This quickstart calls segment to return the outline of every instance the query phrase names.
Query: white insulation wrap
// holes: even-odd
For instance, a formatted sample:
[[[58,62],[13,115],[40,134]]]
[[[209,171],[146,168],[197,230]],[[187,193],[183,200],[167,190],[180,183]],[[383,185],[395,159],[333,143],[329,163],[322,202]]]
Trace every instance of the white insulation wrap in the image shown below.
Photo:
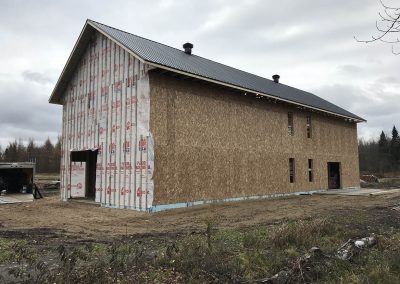
[[[85,197],[85,190],[86,192],[85,185],[85,177],[86,163],[84,162],[72,162],[71,165],[71,193],[70,193],[72,197]]]
[[[87,191],[85,187],[88,171],[95,171],[95,201],[105,206],[141,210],[147,210],[152,207],[153,197],[153,185],[154,155],[153,140],[149,129],[150,107],[150,91],[148,71],[149,67],[141,62],[107,37],[97,33],[93,39],[75,72],[63,99],[62,159],[61,164],[61,196],[63,200],[76,197],[86,197]],[[75,151],[84,151],[94,148],[98,149],[95,167],[90,167],[83,162],[77,162],[71,161],[71,148]]]

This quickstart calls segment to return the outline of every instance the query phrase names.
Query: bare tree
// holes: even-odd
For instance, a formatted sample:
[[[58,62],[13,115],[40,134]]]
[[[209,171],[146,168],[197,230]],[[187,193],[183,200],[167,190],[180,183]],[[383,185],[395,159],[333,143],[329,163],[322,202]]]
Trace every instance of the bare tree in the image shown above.
[[[400,31],[400,7],[394,7],[386,5],[382,0],[380,0],[382,6],[384,10],[378,13],[380,18],[380,19],[376,21],[376,29],[380,32],[376,35],[371,36],[371,39],[365,40],[361,40],[356,37],[354,38],[359,42],[369,43],[372,42],[379,41],[387,43],[392,44],[392,53],[396,55],[400,55],[400,51],[396,51],[395,46],[400,43],[399,35]]]

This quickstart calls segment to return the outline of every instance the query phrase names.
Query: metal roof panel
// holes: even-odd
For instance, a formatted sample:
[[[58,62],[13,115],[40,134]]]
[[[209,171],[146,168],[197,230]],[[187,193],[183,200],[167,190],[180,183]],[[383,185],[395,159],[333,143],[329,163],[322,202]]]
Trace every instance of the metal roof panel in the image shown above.
[[[280,83],[231,67],[193,54],[187,54],[183,51],[145,38],[128,33],[88,19],[87,23],[113,39],[122,45],[131,52],[147,63],[152,63],[185,73],[185,74],[192,75],[248,90],[293,103],[332,113],[354,119],[358,121],[365,121],[364,119],[350,112],[311,93]]]

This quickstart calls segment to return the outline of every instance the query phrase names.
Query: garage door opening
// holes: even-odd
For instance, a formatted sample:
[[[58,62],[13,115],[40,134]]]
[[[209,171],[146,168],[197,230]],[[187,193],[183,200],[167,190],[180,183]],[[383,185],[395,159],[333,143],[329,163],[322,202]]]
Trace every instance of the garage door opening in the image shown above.
[[[339,189],[341,188],[340,169],[340,163],[338,162],[328,162],[328,189]]]
[[[97,155],[98,149],[94,150],[74,151],[70,152],[71,158],[71,162],[70,166],[71,170],[70,182],[71,186],[71,198],[78,198],[95,199],[96,168],[97,159]]]
[[[33,183],[35,171],[35,164],[28,162],[24,163],[0,163],[0,194],[15,194],[20,193],[27,194],[25,193],[33,194]]]

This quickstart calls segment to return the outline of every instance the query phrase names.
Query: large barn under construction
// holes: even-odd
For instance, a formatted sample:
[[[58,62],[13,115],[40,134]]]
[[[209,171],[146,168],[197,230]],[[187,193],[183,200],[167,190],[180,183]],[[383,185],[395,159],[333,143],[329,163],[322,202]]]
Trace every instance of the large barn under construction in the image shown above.
[[[359,187],[357,136],[357,123],[363,119],[313,94],[282,84],[277,74],[270,80],[197,56],[192,53],[193,44],[187,43],[180,50],[89,20],[85,24],[50,98],[50,103],[63,105],[61,180],[61,198],[65,201],[71,198],[86,198],[109,207],[154,211],[216,201],[257,198],[337,188]]]

